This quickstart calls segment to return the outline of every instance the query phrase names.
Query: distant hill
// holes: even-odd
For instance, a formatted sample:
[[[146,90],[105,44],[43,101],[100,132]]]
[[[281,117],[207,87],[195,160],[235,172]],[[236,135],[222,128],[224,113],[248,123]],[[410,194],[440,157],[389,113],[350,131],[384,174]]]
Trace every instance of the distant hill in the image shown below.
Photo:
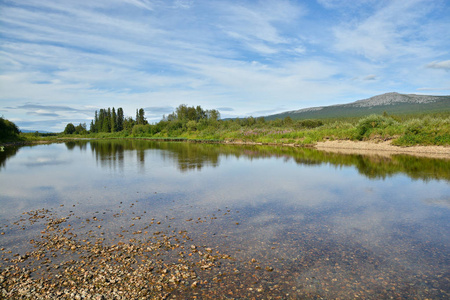
[[[330,118],[353,117],[359,117],[371,114],[381,114],[385,112],[392,115],[427,113],[440,112],[450,112],[450,96],[435,96],[429,95],[401,94],[393,92],[372,97],[368,99],[360,100],[347,104],[345,104],[308,108],[297,110],[284,112],[279,114],[265,116],[265,120],[283,119],[288,116],[295,120],[302,119],[317,119]]]

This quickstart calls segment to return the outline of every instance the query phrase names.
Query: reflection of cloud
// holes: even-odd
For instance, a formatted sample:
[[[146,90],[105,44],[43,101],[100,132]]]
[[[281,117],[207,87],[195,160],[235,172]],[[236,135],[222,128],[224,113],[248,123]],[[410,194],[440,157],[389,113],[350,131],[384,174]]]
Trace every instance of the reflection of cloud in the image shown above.
[[[25,163],[25,166],[30,167],[39,167],[53,165],[61,165],[70,163],[70,161],[68,160],[60,160],[56,159],[53,157],[40,157],[34,158],[36,157],[30,157],[28,162]]]
[[[327,203],[334,203],[337,198],[335,192],[322,188],[323,183],[339,185],[342,179],[333,175],[333,172],[326,176],[318,173],[314,169],[303,172],[296,172],[281,174],[274,169],[269,177],[259,163],[248,165],[247,166],[245,160],[239,168],[241,170],[228,179],[227,182],[217,182],[215,177],[209,177],[204,179],[204,183],[212,189],[204,190],[198,201],[199,204],[214,203],[219,206],[234,205],[240,206],[245,203],[254,207],[269,206],[276,206],[280,203],[294,207],[319,207]],[[260,161],[261,163],[269,161],[276,163],[283,159],[268,158]]]
[[[445,198],[445,197],[443,198],[429,198],[424,200],[425,203],[432,205],[440,206],[450,208],[450,197]]]

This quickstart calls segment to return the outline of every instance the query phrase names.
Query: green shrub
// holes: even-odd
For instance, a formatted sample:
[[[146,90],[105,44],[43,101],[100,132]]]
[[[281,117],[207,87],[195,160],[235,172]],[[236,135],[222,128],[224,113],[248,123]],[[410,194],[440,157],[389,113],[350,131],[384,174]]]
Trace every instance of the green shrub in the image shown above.
[[[189,120],[186,125],[186,126],[189,131],[193,131],[197,130],[197,122],[194,120]]]
[[[416,135],[422,132],[424,127],[424,123],[423,120],[413,119],[404,124],[406,125],[406,132],[404,133],[409,134]]]
[[[150,126],[149,124],[145,125],[134,125],[132,131],[132,135],[135,136],[141,136],[147,134],[149,132]]]
[[[450,118],[443,119],[441,118],[432,118],[428,116],[422,119],[411,119],[406,122],[403,127],[403,134],[393,143],[396,145],[408,146],[419,145],[450,145]]]
[[[383,129],[389,126],[396,124],[396,121],[391,118],[380,115],[371,115],[364,118],[360,119],[356,126],[357,130],[357,139],[362,140],[364,136],[369,136],[371,132],[375,129]]]
[[[295,127],[298,128],[315,128],[319,127],[323,125],[323,122],[320,120],[306,119],[308,120],[301,120],[296,122]]]

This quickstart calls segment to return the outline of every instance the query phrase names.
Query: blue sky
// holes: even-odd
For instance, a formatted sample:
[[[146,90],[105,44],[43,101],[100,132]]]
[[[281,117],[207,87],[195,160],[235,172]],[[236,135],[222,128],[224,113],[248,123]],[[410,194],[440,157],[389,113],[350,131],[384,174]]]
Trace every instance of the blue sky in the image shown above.
[[[307,1],[155,0],[0,0],[0,114],[16,123],[20,129],[62,131],[67,123],[90,123],[96,109],[121,106],[127,116],[134,116],[136,108],[144,108],[149,122],[156,122],[181,104],[200,105],[205,109],[218,109],[223,118],[267,115],[295,109],[351,102],[387,92],[450,95],[450,1],[446,0],[327,0]]]

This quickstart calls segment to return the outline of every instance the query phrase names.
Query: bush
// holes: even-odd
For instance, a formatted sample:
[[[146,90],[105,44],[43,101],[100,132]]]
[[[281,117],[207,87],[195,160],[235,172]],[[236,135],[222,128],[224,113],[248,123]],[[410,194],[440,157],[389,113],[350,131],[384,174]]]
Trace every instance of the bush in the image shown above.
[[[402,135],[393,144],[405,146],[422,145],[450,145],[450,119],[448,118],[446,119],[426,117],[422,119],[412,119],[408,121],[404,124],[404,131]]]
[[[148,124],[144,125],[134,125],[132,131],[132,135],[135,136],[141,136],[147,134],[149,132],[150,126],[151,125]]]
[[[357,139],[362,140],[364,136],[369,136],[372,131],[377,128],[382,129],[395,124],[397,122],[391,118],[379,115],[371,115],[361,119],[360,120],[356,126],[357,130]]]
[[[186,126],[189,131],[195,131],[197,128],[197,122],[193,120],[191,120],[187,122]]]
[[[317,120],[309,119],[308,120],[304,120],[298,121],[296,122],[296,126],[294,127],[301,128],[315,128],[319,127],[323,125],[323,123],[321,120]]]
[[[414,119],[409,121],[406,124],[406,132],[404,133],[409,134],[416,135],[422,132],[423,130],[424,124],[423,120]]]

